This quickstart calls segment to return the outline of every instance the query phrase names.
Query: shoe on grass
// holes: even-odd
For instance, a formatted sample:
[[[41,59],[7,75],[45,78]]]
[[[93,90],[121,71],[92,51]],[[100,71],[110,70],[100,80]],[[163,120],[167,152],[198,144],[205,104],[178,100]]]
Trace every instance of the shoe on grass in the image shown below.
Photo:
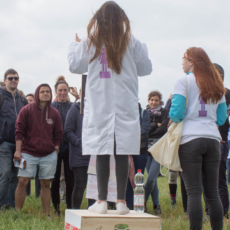
[[[59,209],[55,209],[55,212],[54,213],[60,217],[60,210]]]
[[[183,219],[188,219],[189,217],[187,212],[184,212]]]
[[[206,214],[204,218],[203,217],[203,222],[209,222],[210,221],[210,217],[209,214]]]
[[[124,202],[120,202],[116,204],[117,211],[118,215],[124,215],[129,213],[131,211],[127,208],[126,204],[122,203]]]
[[[176,207],[176,201],[171,201],[171,207],[175,209]]]
[[[154,214],[157,216],[161,214],[161,208],[159,204],[158,205],[154,205]]]
[[[226,219],[229,219],[229,214],[227,213],[225,213],[224,216]]]
[[[145,201],[144,206],[144,211],[145,213],[149,213],[147,207],[147,203]]]
[[[97,200],[95,203],[88,208],[88,211],[100,214],[107,214],[107,202],[105,202],[105,201],[99,204]]]

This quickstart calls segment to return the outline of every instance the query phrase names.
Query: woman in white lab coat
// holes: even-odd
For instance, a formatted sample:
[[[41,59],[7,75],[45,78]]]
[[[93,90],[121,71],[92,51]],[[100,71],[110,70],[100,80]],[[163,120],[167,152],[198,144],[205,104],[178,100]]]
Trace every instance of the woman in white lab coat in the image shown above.
[[[97,160],[96,164],[98,183],[98,200],[93,206],[89,207],[89,211],[100,213],[107,213],[107,205],[106,200],[109,175],[109,161],[110,155],[115,155],[116,165],[117,191],[117,210],[118,214],[127,214],[129,211],[125,203],[125,192],[127,184],[128,174],[128,155],[138,155],[140,147],[140,130],[138,106],[138,76],[142,76],[149,75],[152,71],[152,64],[148,57],[148,53],[146,45],[142,44],[131,34],[129,20],[123,10],[114,1],[110,1],[103,4],[101,8],[95,13],[88,26],[88,37],[80,40],[76,34],[76,41],[70,44],[68,56],[69,68],[72,73],[82,74],[88,71],[88,75],[86,84],[85,103],[83,124],[82,143],[83,155],[97,155]]]

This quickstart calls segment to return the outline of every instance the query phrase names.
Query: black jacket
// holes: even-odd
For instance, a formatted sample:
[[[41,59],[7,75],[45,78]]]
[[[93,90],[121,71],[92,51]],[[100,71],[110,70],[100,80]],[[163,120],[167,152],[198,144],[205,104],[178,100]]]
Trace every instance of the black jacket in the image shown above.
[[[152,113],[154,112],[149,111],[150,117],[150,125],[149,138],[160,138],[167,132],[167,128],[169,120],[168,114],[169,112],[169,110],[164,108],[161,108],[158,112]],[[163,124],[160,126],[158,126],[158,122],[159,123]],[[147,105],[147,109],[149,108]]]
[[[142,109],[140,103],[139,105],[140,122],[141,128],[141,149],[143,148],[147,148],[148,146],[149,133],[150,127],[150,121],[149,114],[148,110]]]
[[[51,104],[55,109],[57,109],[61,117],[62,121],[63,131],[64,129],[65,123],[67,114],[72,104],[72,103],[68,101],[64,103],[63,103],[56,101]],[[64,137],[63,138],[59,149],[60,153],[63,153],[69,150],[69,144],[68,140],[64,134]]]
[[[7,91],[5,87],[0,87],[0,95],[1,93],[3,97],[3,104],[1,105],[0,114],[0,144],[4,141],[10,142],[11,143],[15,143],[15,123],[18,115],[23,106],[28,104],[26,98],[22,98],[17,90],[13,98],[11,93]]]
[[[78,102],[74,102],[71,107],[67,115],[66,120],[65,127],[64,132],[65,130],[65,135],[67,138],[69,142],[69,148],[70,146],[69,153],[69,163],[71,168],[78,167],[88,166],[90,157],[90,155],[82,155],[82,130],[83,114],[80,114],[80,103]]]
[[[229,126],[229,119],[226,119],[225,123],[221,126],[219,126],[219,130],[222,138],[222,140],[227,142],[228,140],[227,141]],[[227,107],[230,105],[230,90],[226,88],[226,92],[225,95]]]

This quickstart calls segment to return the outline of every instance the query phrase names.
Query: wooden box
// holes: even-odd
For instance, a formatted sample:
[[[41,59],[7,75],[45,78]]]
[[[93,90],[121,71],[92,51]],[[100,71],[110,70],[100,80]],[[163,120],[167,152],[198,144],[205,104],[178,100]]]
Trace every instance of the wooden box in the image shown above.
[[[161,230],[161,218],[157,216],[150,215],[145,213],[137,213],[134,211],[130,211],[130,213],[126,215],[117,215],[116,210],[108,210],[108,214],[99,214],[91,212],[87,210],[65,210],[65,230],[115,230],[115,225],[120,224],[126,224],[129,226],[129,230]]]

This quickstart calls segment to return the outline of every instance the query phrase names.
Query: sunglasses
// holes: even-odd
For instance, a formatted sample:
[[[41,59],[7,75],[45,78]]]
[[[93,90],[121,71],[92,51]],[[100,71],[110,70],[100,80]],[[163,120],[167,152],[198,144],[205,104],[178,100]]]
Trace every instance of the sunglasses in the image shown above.
[[[19,77],[10,77],[6,78],[10,81],[12,81],[14,79],[16,81],[20,80],[19,79]]]

